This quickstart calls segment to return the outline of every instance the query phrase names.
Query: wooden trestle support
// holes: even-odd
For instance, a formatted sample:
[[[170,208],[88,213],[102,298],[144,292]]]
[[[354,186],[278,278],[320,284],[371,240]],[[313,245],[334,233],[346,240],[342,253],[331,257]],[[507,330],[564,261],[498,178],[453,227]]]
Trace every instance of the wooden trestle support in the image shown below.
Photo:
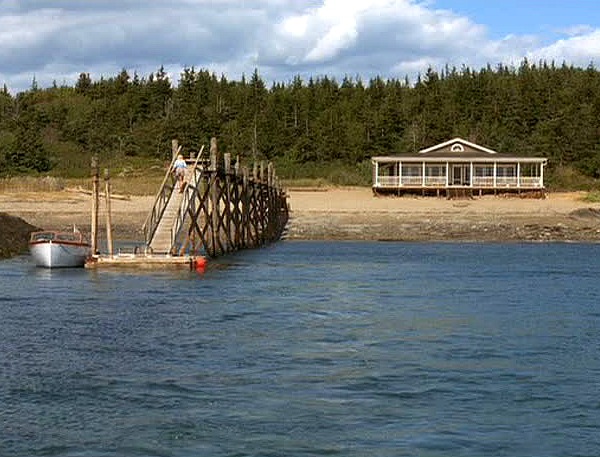
[[[280,239],[290,216],[286,192],[279,184],[272,163],[254,163],[252,171],[240,165],[239,158],[232,167],[230,154],[224,154],[221,161],[216,139],[212,137],[209,157],[203,157],[201,150],[197,158],[186,159],[188,166],[185,188],[177,203],[172,222],[159,230],[160,221],[166,216],[166,209],[179,193],[174,179],[167,173],[150,214],[143,228],[148,249],[156,253],[153,244],[160,230],[167,231],[169,250],[163,254],[175,256],[205,255],[212,258],[242,249],[255,248]],[[173,162],[182,148],[173,140]]]

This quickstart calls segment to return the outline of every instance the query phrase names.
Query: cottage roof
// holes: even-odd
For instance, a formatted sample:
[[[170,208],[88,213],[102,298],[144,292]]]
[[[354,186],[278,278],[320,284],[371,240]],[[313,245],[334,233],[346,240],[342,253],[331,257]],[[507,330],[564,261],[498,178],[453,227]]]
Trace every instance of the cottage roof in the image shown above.
[[[486,157],[499,154],[495,151],[487,148],[457,137],[450,140],[419,151],[419,155],[437,156],[446,158],[449,157]]]
[[[546,158],[520,157],[499,153],[496,151],[457,137],[447,141],[421,150],[416,154],[401,154],[394,156],[383,156],[373,157],[372,160],[376,162],[395,162],[400,160],[407,162],[430,162],[451,160],[454,162],[467,162],[475,160],[478,162],[497,162],[508,161],[531,162],[545,162]]]

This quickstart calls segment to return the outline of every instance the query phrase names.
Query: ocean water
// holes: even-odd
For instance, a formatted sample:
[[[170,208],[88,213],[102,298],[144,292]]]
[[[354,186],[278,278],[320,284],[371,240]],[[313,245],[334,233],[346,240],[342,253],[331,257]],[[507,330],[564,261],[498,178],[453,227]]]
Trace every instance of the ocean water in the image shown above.
[[[282,242],[259,250],[244,252],[211,262],[207,271],[47,270],[33,268],[27,256],[0,262],[0,456],[365,456],[600,456],[600,244],[448,244],[364,242]]]

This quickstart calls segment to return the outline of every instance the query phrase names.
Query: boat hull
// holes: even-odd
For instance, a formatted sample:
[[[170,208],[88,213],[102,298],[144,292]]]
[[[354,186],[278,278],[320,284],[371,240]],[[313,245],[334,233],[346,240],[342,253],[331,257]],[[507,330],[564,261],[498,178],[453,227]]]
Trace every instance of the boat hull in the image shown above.
[[[91,255],[90,245],[83,243],[75,243],[52,241],[39,241],[37,242],[31,242],[29,246],[30,253],[36,265],[36,266],[48,268],[59,268],[84,267],[87,258]]]

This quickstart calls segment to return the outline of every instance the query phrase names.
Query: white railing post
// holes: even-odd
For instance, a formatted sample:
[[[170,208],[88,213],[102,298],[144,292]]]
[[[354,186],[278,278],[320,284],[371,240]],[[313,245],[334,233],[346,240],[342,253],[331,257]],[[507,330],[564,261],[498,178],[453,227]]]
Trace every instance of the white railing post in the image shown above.
[[[373,182],[375,187],[378,187],[379,185],[379,168],[378,163],[376,160],[374,163],[373,178]]]
[[[494,189],[497,188],[497,162],[494,162],[493,165],[493,185]]]
[[[449,187],[449,162],[446,162],[446,171],[445,182],[445,186],[446,188]]]
[[[470,183],[470,187],[473,187],[473,162],[470,162],[470,175],[469,179]]]
[[[399,187],[401,187],[403,186],[402,171],[402,163],[400,160],[398,163],[398,169],[399,183]]]

